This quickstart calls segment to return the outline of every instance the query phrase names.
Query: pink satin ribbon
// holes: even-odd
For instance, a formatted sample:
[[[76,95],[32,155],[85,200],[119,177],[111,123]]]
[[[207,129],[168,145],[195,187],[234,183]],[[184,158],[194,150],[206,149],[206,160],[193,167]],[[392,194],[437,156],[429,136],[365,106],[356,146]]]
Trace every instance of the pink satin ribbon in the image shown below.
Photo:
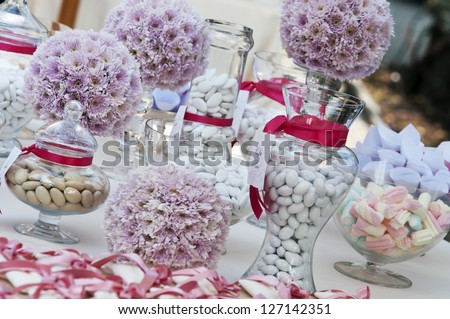
[[[24,42],[19,41],[6,38],[2,37],[0,37],[0,51],[5,51],[23,54],[30,55],[31,55],[36,51],[37,47]]]
[[[445,164],[448,169],[450,170],[450,162],[446,161],[444,161]]]
[[[72,249],[67,249],[40,253],[38,257],[33,254],[28,254],[28,250],[22,248],[22,244],[16,241],[0,237],[0,254],[8,260],[0,263],[0,278],[9,271],[30,272],[38,274],[41,278],[39,282],[26,284],[15,287],[11,287],[0,284],[0,298],[14,298],[19,294],[32,298],[41,298],[46,291],[51,298],[56,296],[69,299],[92,298],[96,292],[114,293],[118,298],[126,299],[155,298],[171,297],[187,299],[212,298],[218,299],[231,298],[239,298],[243,288],[237,282],[229,283],[214,270],[202,267],[172,271],[168,266],[161,265],[147,266],[138,255],[115,253],[92,258],[87,255]],[[370,292],[368,287],[359,289],[355,295],[341,290],[328,290],[312,293],[301,289],[294,285],[285,285],[277,279],[260,276],[250,276],[244,279],[263,284],[273,289],[282,299],[295,298],[355,298],[370,298]],[[103,267],[112,262],[127,260],[144,272],[145,277],[140,283],[126,283],[123,278],[104,271]],[[213,287],[215,291],[205,290],[200,283],[207,281],[207,287]],[[173,279],[177,277],[187,278],[180,283],[175,285]],[[257,294],[252,298],[268,298],[262,294]]]
[[[296,116],[289,120],[284,115],[278,115],[267,123],[264,129],[264,133],[275,134],[280,132],[284,132],[287,134],[312,143],[328,147],[341,147],[345,145],[349,130],[345,125],[325,120],[320,119],[316,117],[308,115],[302,116]],[[263,207],[267,212],[268,209],[260,195],[259,189],[253,186],[250,186],[249,193],[251,206],[256,217],[259,219],[263,211]]]
[[[295,83],[295,81],[289,79],[283,78],[273,78],[269,80],[262,80],[257,82],[249,81],[244,81],[241,85],[241,89],[248,91],[251,93],[255,90],[265,96],[283,105],[285,105],[284,99],[282,91],[282,85],[289,83]]]
[[[61,164],[65,165],[81,167],[82,166],[88,166],[92,164],[93,160],[93,156],[85,157],[75,157],[65,156],[53,153],[49,151],[38,147],[34,144],[28,147],[22,148],[23,153],[20,155],[25,155],[29,153],[32,153],[42,159]],[[65,147],[68,149],[80,152],[81,150],[69,147]]]

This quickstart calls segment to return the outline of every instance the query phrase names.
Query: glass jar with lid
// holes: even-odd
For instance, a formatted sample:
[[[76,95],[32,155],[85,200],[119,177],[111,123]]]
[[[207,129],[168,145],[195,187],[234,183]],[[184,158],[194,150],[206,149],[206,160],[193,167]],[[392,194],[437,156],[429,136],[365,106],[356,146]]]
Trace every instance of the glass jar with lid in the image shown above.
[[[0,131],[0,157],[4,157],[8,156],[12,148],[21,146],[19,142],[15,137],[16,133],[26,125],[33,117],[34,113],[32,105],[27,101],[24,90],[24,77],[27,67],[32,56],[39,44],[43,42],[48,36],[48,30],[32,13],[29,8],[27,0],[6,0],[0,7],[0,75],[0,112],[2,112],[6,121],[3,127]]]
[[[59,225],[61,216],[90,213],[99,207],[107,198],[110,188],[109,180],[103,172],[92,163],[94,154],[97,148],[97,141],[86,129],[79,124],[84,108],[78,101],[70,101],[66,106],[63,120],[44,125],[36,132],[36,143],[25,149],[6,174],[7,185],[17,198],[23,202],[40,211],[38,222],[31,224],[19,224],[14,227],[20,233],[58,243],[73,244],[79,241],[77,237],[61,229]]]

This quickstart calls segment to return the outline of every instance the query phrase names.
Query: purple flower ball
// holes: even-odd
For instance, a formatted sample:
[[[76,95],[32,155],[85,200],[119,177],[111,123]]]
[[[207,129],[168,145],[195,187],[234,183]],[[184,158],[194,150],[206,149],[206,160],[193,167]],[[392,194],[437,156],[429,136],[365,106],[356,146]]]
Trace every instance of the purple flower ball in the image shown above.
[[[359,79],[369,75],[377,70],[390,44],[394,24],[388,1],[382,0],[283,0],[280,27],[281,42],[288,55],[299,65],[313,70],[322,72],[329,76],[341,80],[350,80]]]
[[[228,233],[230,214],[229,208],[221,199],[214,186],[209,183],[195,173],[184,168],[170,164],[159,167],[141,167],[131,172],[126,182],[120,185],[107,206],[104,219],[105,235],[109,251],[117,253],[136,253],[149,265],[163,264],[175,269],[201,267],[214,268],[223,251]]]
[[[191,80],[202,73],[207,65],[209,45],[209,36],[208,27],[205,21],[186,0],[124,0],[110,12],[106,19],[104,29],[105,31],[115,35],[119,40],[123,42],[139,63],[142,80],[144,87],[150,89],[158,88],[172,90],[176,90],[182,87]]]
[[[50,121],[63,119],[65,104],[71,100],[78,100],[86,109],[80,123],[94,135],[105,136],[116,136],[124,130],[132,118],[141,99],[142,93],[142,88],[138,66],[135,60],[122,43],[118,42],[111,34],[82,30],[71,30],[57,33],[38,47],[31,60],[25,76],[25,92],[28,99],[34,106],[37,113],[43,120]]]

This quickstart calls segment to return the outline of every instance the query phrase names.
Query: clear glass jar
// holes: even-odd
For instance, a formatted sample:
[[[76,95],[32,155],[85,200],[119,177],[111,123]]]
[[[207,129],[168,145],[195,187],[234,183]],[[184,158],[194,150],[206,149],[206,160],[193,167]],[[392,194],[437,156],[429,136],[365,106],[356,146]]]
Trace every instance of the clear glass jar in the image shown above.
[[[275,277],[285,283],[293,283],[314,293],[315,289],[312,271],[313,248],[320,231],[339,206],[349,191],[358,170],[358,160],[354,153],[343,144],[347,129],[361,112],[365,104],[362,100],[346,94],[322,88],[312,89],[303,84],[288,84],[282,87],[288,112],[288,122],[284,123],[284,129],[271,135],[274,139],[275,146],[269,150],[263,190],[263,200],[268,209],[266,235],[258,257],[244,275],[260,274]]]
[[[26,149],[6,173],[6,181],[9,188],[18,199],[40,211],[39,220],[33,224],[19,224],[14,227],[20,233],[54,242],[68,244],[76,243],[80,240],[76,236],[62,230],[59,226],[61,216],[90,213],[99,207],[107,198],[110,188],[109,180],[101,170],[91,163],[98,144],[94,137],[84,128],[78,124],[84,109],[78,101],[70,101],[66,106],[63,120],[45,125],[36,132],[36,144]]]
[[[5,115],[6,123],[0,131],[0,157],[7,157],[13,147],[21,147],[20,143],[15,137],[16,133],[24,127],[34,117],[34,110],[31,104],[27,100],[23,90],[25,72],[31,58],[38,45],[44,41],[48,36],[48,29],[30,12],[27,0],[9,0],[0,5],[0,74],[2,74],[0,81],[0,111]]]
[[[253,46],[252,29],[238,24],[223,21],[208,19],[210,39],[208,62],[205,72],[192,80],[187,111],[195,119],[185,119],[181,138],[186,140],[192,144],[201,144],[196,147],[196,152],[205,145],[211,145],[213,139],[215,143],[228,143],[235,139],[236,132],[231,127],[248,53]]]

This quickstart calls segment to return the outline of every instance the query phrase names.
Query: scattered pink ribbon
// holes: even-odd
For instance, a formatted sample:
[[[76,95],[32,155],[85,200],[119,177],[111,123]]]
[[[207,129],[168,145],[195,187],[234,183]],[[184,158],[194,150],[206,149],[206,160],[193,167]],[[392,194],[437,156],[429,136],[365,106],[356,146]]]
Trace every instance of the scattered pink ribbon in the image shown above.
[[[15,271],[38,274],[41,278],[39,282],[26,284],[15,287],[10,287],[0,282],[0,298],[15,298],[19,294],[29,298],[56,297],[71,299],[91,298],[98,292],[113,293],[119,298],[125,299],[156,298],[169,297],[188,299],[202,299],[211,298],[218,299],[239,298],[242,288],[237,282],[229,283],[214,270],[201,267],[192,269],[185,269],[173,271],[167,266],[161,265],[147,266],[137,254],[107,254],[93,258],[72,249],[45,252],[35,255],[29,250],[22,248],[22,244],[16,241],[0,237],[0,255],[8,261],[0,262],[0,278],[4,279],[3,275],[11,271]],[[276,279],[263,276],[248,276],[246,280],[252,280],[273,288],[282,299],[296,298],[321,298],[320,292],[312,294],[293,285],[285,285]],[[109,273],[105,267],[112,262],[125,262],[133,264],[144,272],[144,279],[138,283],[127,283],[119,276]],[[355,295],[339,290],[323,291],[321,295],[331,298],[370,298],[370,293],[368,287],[359,290]],[[188,277],[178,284],[173,283],[176,277]],[[259,294],[252,298],[267,298]]]

